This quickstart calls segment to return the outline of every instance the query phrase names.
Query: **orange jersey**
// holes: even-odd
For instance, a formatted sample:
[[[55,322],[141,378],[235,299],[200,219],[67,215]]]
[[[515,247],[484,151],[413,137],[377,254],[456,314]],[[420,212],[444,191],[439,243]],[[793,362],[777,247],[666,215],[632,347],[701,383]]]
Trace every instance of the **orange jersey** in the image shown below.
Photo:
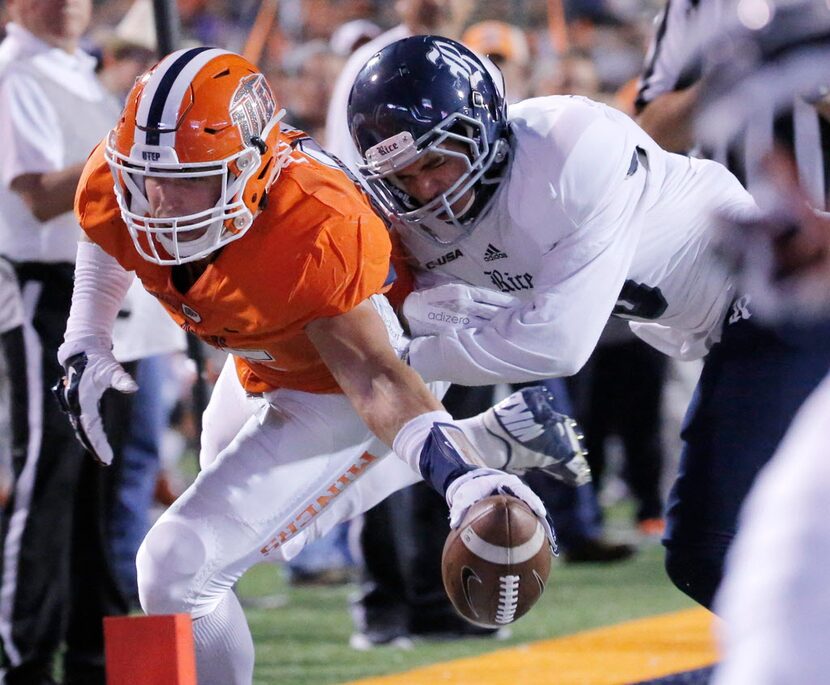
[[[94,151],[86,165],[76,198],[76,215],[88,237],[116,259],[126,269],[135,272],[149,292],[156,296],[178,324],[209,344],[234,354],[238,376],[246,392],[259,393],[282,387],[317,393],[339,392],[339,387],[303,330],[313,320],[345,313],[373,294],[383,292],[390,269],[390,240],[385,224],[373,211],[364,195],[344,173],[295,148],[291,156],[295,161],[284,168],[269,192],[268,204],[245,235],[225,247],[185,294],[172,285],[172,267],[147,262],[137,252],[116,204],[111,173],[103,157],[103,143]]]

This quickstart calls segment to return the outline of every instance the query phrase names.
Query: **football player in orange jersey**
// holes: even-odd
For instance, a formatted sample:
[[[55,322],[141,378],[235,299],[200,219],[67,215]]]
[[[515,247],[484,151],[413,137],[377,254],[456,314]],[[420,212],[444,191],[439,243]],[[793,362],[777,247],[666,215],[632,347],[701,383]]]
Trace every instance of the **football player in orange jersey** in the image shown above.
[[[214,48],[193,48],[172,53],[136,82],[117,126],[90,156],[76,196],[76,211],[87,238],[79,245],[72,308],[59,358],[67,373],[55,390],[85,447],[104,464],[112,460],[96,405],[107,388],[128,392],[136,386],[111,355],[111,328],[134,272],[179,324],[212,345],[231,352],[204,415],[199,477],[150,530],[137,557],[140,599],[147,614],[189,612],[193,617],[200,685],[251,683],[254,662],[251,636],[232,587],[249,567],[260,561],[290,559],[305,543],[422,477],[447,497],[454,527],[471,504],[497,491],[509,491],[530,505],[553,545],[543,504],[517,477],[491,467],[576,464],[582,455],[571,425],[558,414],[538,417],[524,407],[508,407],[525,437],[552,436],[540,452],[527,447],[493,414],[489,433],[480,422],[471,427],[472,442],[436,399],[446,385],[427,386],[401,359],[408,342],[384,295],[389,275],[390,243],[386,228],[357,185],[303,133],[280,125],[281,114],[263,74],[238,55]]]

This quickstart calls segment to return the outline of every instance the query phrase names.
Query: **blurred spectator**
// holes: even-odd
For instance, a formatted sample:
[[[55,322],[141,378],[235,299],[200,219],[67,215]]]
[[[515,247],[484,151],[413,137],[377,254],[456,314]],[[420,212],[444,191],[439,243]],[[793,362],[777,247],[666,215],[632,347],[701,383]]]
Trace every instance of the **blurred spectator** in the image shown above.
[[[353,52],[378,36],[381,32],[381,28],[374,22],[364,19],[360,19],[347,22],[339,26],[332,34],[329,43],[330,48],[335,54],[344,59],[350,56]]]
[[[576,407],[575,416],[584,429],[589,462],[593,476],[593,485],[598,495],[602,488],[606,471],[606,455],[609,438],[618,436],[623,448],[623,479],[636,503],[635,517],[640,533],[651,536],[662,535],[664,526],[661,487],[663,456],[660,427],[662,422],[662,391],[668,358],[633,335],[625,321],[611,317],[596,348],[585,366],[567,382]]]
[[[111,35],[102,41],[101,50],[101,64],[98,75],[100,81],[119,101],[123,101],[133,84],[137,76],[157,61],[157,57],[152,49],[120,38],[115,35]]]
[[[142,47],[153,52],[157,51],[157,41],[153,11],[152,0],[133,0],[126,12],[117,23],[113,31],[114,38],[129,44]]]
[[[603,538],[602,513],[594,486],[590,483],[575,487],[567,485],[540,471],[530,471],[522,477],[542,499],[553,521],[563,560],[567,563],[612,563],[630,558],[636,551],[631,545],[609,541]],[[552,378],[543,382],[554,396],[556,410],[571,417],[576,415],[566,380],[562,378]],[[514,389],[534,384],[512,384]]]
[[[235,3],[225,3],[218,0],[177,0],[177,5],[180,17],[180,23],[183,40],[194,42],[201,45],[218,46],[231,50],[239,51],[243,44],[245,36],[238,21],[239,17],[234,9]]]
[[[13,20],[0,47],[0,128],[4,142],[0,155],[0,253],[13,262],[24,300],[23,345],[10,370],[11,388],[26,400],[12,427],[13,441],[20,446],[14,470],[15,479],[2,530],[2,587],[0,591],[0,624],[6,685],[47,685],[53,682],[53,661],[65,639],[64,683],[104,683],[102,616],[124,613],[127,608],[115,585],[106,549],[103,503],[109,477],[81,449],[49,389],[62,372],[56,358],[70,306],[76,248],[80,230],[71,210],[84,159],[117,119],[120,107],[94,75],[95,60],[77,46],[90,21],[91,0],[78,0],[67,5],[55,0],[15,0],[8,7]]]
[[[20,462],[20,455],[13,455],[13,448],[22,449],[22,444],[13,445],[11,438],[12,413],[25,409],[25,403],[20,396],[12,396],[8,367],[9,363],[19,359],[23,343],[22,333],[23,309],[19,288],[13,267],[8,261],[0,257],[0,506],[6,506],[13,478],[12,465],[14,461]]]
[[[504,80],[505,92],[508,102],[515,102],[525,99],[530,95],[529,80],[530,50],[524,31],[519,27],[499,21],[491,20],[471,25],[463,34],[460,41],[478,53],[485,56],[498,67]]]
[[[286,53],[282,64],[282,78],[278,90],[282,94],[280,104],[287,109],[287,121],[292,125],[303,130],[316,139],[320,139],[324,133],[326,104],[339,70],[343,62],[331,49],[326,41],[317,39],[305,43]]]
[[[557,62],[549,60],[539,62],[533,75],[532,96],[557,95],[578,95],[601,101],[606,99],[600,89],[600,82],[593,61],[587,56],[579,52],[573,51],[566,54]]]

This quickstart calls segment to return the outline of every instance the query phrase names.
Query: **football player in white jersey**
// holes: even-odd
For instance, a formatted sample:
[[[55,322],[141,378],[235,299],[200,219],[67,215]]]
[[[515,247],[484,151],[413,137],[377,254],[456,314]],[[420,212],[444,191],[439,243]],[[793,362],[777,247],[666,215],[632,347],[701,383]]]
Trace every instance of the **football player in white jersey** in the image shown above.
[[[402,310],[414,337],[409,349],[409,362],[426,380],[443,379],[465,384],[526,381],[573,374],[587,361],[610,315],[628,317],[633,332],[658,349],[681,360],[710,355],[684,436],[688,443],[711,410],[706,389],[746,370],[728,365],[729,346],[717,344],[748,315],[745,301],[713,254],[714,216],[739,221],[753,217],[759,209],[734,176],[719,164],[665,152],[628,117],[604,105],[580,97],[556,96],[525,100],[507,109],[498,87],[477,57],[462,45],[440,37],[420,36],[399,40],[372,57],[355,80],[348,107],[352,136],[363,157],[362,176],[391,217],[414,269],[416,291],[407,297]],[[694,455],[698,478],[676,489],[668,514],[667,568],[682,567],[687,575],[675,583],[707,607],[720,580],[725,552],[735,532],[736,511],[760,464],[707,465],[706,456]],[[750,372],[758,365],[747,359]]]
[[[828,682],[830,655],[826,647],[830,626],[830,584],[826,580],[830,559],[830,524],[826,504],[830,488],[830,460],[827,453],[827,428],[830,417],[830,375],[807,399],[773,458],[759,476],[741,513],[741,527],[730,554],[716,605],[724,620],[720,628],[723,657],[712,682],[718,685],[767,685]],[[755,123],[760,113],[781,112],[797,97],[821,110],[827,99],[827,64],[830,59],[830,10],[823,0],[785,0],[773,5],[756,1],[745,6],[761,12],[765,20],[751,26],[732,18],[721,31],[708,34],[701,53],[718,56],[701,87],[701,108],[696,117],[698,139],[712,145],[725,144]],[[770,322],[800,325],[830,319],[830,216],[809,206],[811,180],[796,172],[796,155],[780,146],[752,171],[766,190],[757,199],[765,214],[760,221],[727,227],[724,248],[735,266],[737,281],[752,288],[758,315]],[[723,63],[723,54],[729,54],[738,45],[747,58],[739,62]]]

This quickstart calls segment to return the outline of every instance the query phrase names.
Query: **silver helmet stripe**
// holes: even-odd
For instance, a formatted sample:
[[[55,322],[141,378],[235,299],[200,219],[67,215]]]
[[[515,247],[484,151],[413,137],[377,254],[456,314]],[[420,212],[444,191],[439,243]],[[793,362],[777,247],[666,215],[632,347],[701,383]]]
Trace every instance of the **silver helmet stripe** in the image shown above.
[[[230,54],[228,51],[214,48],[190,48],[177,51],[167,56],[159,65],[145,86],[137,110],[134,144],[175,147],[175,129],[182,100],[193,78],[203,66],[213,59],[223,54]]]

